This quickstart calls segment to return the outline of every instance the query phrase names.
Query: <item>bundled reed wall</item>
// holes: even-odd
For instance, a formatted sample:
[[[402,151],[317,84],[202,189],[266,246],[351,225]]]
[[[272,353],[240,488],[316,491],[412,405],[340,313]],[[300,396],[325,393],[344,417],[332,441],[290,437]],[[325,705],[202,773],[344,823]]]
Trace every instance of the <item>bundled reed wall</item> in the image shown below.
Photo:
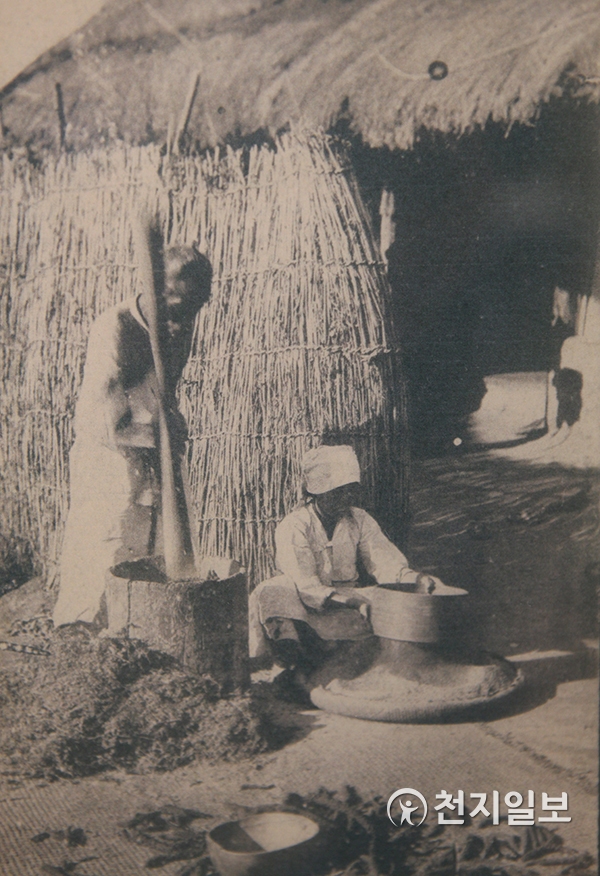
[[[199,521],[201,554],[233,554],[250,567],[254,582],[273,572],[273,535],[276,522],[299,500],[301,455],[319,442],[354,444],[363,468],[367,500],[393,535],[398,533],[406,500],[403,391],[387,316],[387,288],[351,172],[326,137],[285,137],[275,150],[223,151],[200,158],[163,158],[154,148],[116,149],[101,154],[64,157],[40,171],[3,159],[0,236],[4,272],[1,296],[2,320],[1,474],[2,530],[28,535],[48,564],[57,562],[68,497],[68,450],[72,441],[72,419],[91,320],[106,307],[136,291],[136,266],[130,222],[143,203],[161,212],[168,241],[200,242],[215,268],[212,302],[200,314],[193,349],[180,386],[181,405],[190,425],[190,476]]]

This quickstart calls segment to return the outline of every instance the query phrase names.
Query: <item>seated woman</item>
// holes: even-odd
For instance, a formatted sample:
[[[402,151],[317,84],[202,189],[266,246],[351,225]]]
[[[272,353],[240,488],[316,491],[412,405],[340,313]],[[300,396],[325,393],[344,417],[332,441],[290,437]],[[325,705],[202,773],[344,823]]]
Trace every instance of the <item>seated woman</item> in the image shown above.
[[[306,672],[316,669],[336,641],[361,639],[372,635],[368,614],[368,602],[359,590],[362,583],[400,583],[426,589],[434,587],[437,579],[421,575],[410,568],[406,557],[384,534],[375,520],[355,504],[361,469],[354,451],[350,446],[321,446],[308,452],[302,461],[306,502],[289,514],[278,526],[275,535],[277,568],[282,574],[259,585],[250,596],[250,653],[255,665],[270,652],[278,664]]]

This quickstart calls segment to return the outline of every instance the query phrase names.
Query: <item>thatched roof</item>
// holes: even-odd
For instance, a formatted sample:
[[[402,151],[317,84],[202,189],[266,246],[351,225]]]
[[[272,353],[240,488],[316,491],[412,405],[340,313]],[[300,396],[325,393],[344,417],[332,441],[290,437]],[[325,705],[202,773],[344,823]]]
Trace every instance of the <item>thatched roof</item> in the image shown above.
[[[600,94],[600,5],[598,0],[113,0],[84,27],[30,66],[1,93],[3,130],[8,141],[56,142],[59,137],[56,84],[61,83],[67,143],[77,148],[115,136],[136,143],[165,138],[169,124],[180,118],[195,72],[200,70],[200,85],[191,110],[188,133],[203,146],[214,145],[232,135],[248,136],[264,128],[271,133],[297,122],[327,128],[342,117],[372,146],[409,147],[421,127],[461,134],[492,119],[510,123],[530,120],[544,101],[568,87],[597,100]]]

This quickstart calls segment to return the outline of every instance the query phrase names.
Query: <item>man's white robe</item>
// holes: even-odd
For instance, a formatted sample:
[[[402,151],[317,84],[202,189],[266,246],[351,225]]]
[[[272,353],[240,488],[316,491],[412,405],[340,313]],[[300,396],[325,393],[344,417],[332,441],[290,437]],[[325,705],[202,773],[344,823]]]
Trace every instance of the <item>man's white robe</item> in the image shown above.
[[[70,507],[65,529],[60,570],[60,590],[53,617],[55,626],[76,621],[94,622],[98,618],[108,571],[117,563],[146,556],[156,544],[157,513],[160,503],[160,475],[156,441],[158,410],[155,375],[148,332],[136,299],[130,299],[104,312],[93,324],[89,339],[83,380],[77,403],[75,422],[76,438],[70,453]]]

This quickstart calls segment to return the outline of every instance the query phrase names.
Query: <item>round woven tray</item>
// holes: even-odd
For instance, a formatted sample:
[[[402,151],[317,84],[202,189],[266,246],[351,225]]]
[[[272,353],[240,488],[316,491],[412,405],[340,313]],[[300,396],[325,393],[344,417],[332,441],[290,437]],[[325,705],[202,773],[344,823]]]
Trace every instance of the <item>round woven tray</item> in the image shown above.
[[[404,723],[456,719],[499,702],[514,694],[523,684],[523,674],[503,658],[480,654],[470,662],[468,658],[454,658],[430,646],[420,646],[379,640],[379,648],[367,667],[354,660],[354,670],[350,673],[342,667],[342,654],[311,679],[311,700],[318,708],[338,714],[370,720]]]

